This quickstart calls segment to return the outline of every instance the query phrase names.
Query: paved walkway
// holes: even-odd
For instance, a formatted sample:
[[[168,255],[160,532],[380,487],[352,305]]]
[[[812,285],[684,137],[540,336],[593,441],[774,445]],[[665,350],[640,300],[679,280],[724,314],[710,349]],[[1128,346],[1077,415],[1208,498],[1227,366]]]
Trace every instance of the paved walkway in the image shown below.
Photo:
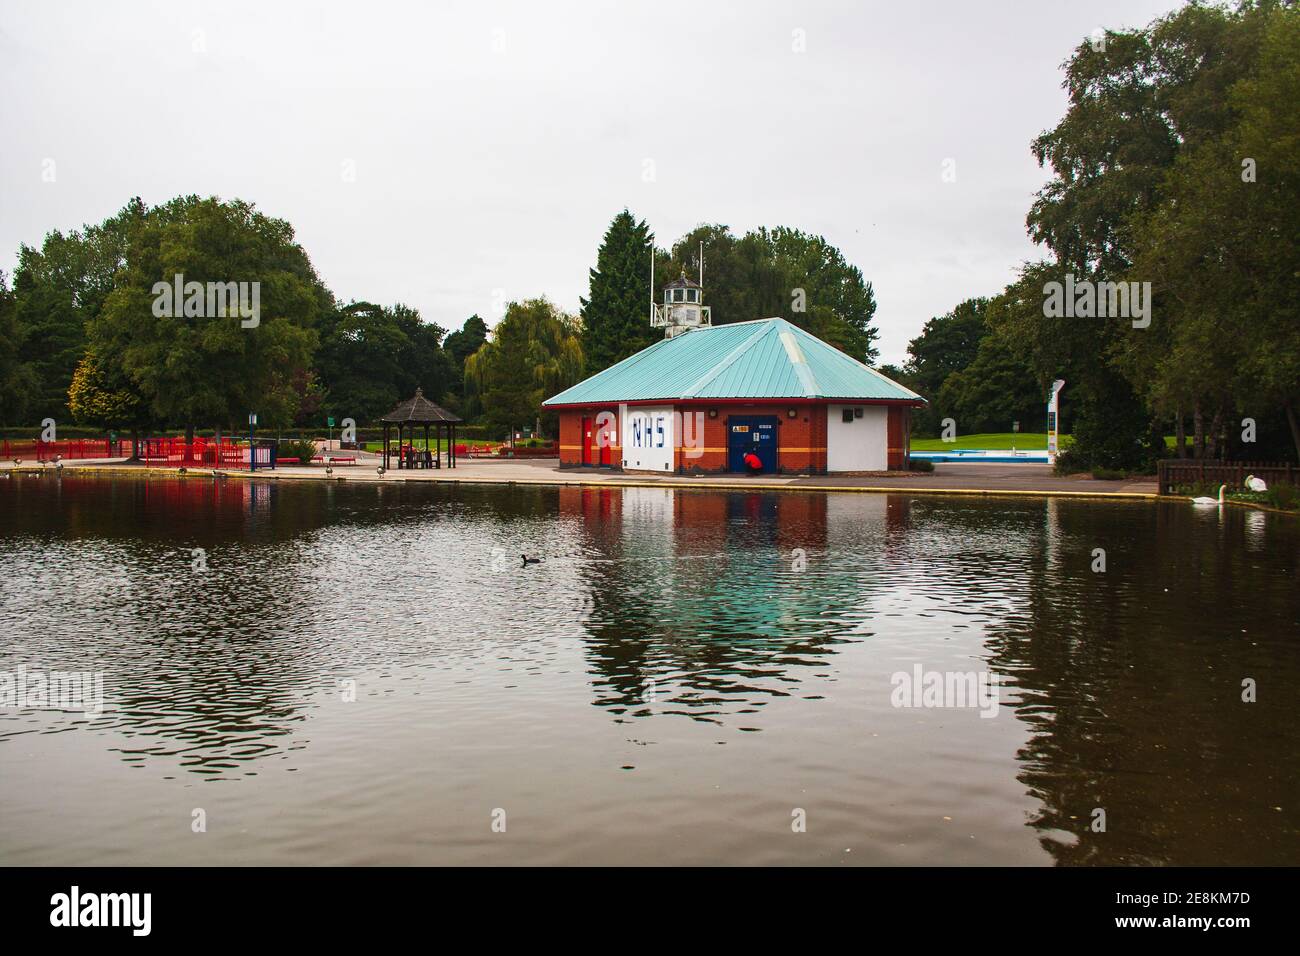
[[[821,489],[847,491],[966,494],[1024,494],[1139,497],[1154,496],[1157,490],[1155,479],[1100,481],[1086,477],[1055,477],[1049,465],[1016,464],[939,463],[932,474],[875,473],[816,476],[776,476],[712,475],[696,477],[616,472],[604,469],[559,469],[557,460],[459,459],[456,469],[406,470],[389,469],[383,476],[377,475],[378,455],[346,452],[358,458],[358,464],[334,466],[332,478],[373,482],[422,481],[481,483],[577,484],[611,486],[652,486],[760,490]],[[321,480],[327,478],[323,464],[309,466],[279,466],[272,472],[258,472],[251,476],[291,480]],[[64,466],[69,469],[142,468],[119,459],[68,461]],[[211,468],[190,468],[191,473],[208,474]],[[229,472],[230,477],[251,477],[247,472]],[[24,462],[23,471],[39,466]],[[2,463],[0,468],[12,468],[12,463]]]

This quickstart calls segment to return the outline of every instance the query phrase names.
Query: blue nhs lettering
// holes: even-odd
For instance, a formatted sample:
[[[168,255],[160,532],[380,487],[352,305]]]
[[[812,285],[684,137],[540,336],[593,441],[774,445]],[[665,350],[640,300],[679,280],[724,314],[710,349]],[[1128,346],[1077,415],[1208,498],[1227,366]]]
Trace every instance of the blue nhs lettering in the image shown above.
[[[664,448],[666,443],[665,417],[661,415],[653,417],[635,416],[631,418],[632,446],[638,448]]]

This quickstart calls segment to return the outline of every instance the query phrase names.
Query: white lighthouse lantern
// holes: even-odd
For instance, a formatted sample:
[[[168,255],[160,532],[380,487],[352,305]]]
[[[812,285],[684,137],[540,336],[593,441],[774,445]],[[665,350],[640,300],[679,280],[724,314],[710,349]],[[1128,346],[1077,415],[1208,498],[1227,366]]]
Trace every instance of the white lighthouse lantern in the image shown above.
[[[652,319],[652,327],[664,327],[668,338],[689,330],[711,325],[710,308],[702,305],[702,286],[683,273],[679,278],[666,284],[663,291],[663,303],[655,309]]]

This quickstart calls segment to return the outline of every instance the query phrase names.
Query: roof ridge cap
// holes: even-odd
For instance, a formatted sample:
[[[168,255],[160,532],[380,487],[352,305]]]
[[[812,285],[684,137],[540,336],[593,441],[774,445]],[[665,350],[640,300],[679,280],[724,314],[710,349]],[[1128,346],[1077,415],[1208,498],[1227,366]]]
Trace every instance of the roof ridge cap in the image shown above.
[[[779,327],[778,337],[794,371],[808,398],[815,398],[822,397],[820,386],[807,356],[795,335],[789,330],[797,327],[782,318],[782,325],[787,327]],[[791,351],[791,347],[798,351],[798,360]]]

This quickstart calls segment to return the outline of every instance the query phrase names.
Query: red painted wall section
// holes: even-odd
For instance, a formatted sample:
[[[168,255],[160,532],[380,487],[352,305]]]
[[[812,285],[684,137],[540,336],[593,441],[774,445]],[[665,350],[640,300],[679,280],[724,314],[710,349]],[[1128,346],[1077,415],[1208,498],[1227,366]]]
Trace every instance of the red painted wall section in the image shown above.
[[[608,412],[612,419],[609,429],[609,439],[612,445],[608,452],[608,458],[616,468],[621,460],[620,432],[618,424],[617,409],[601,406],[587,409],[564,409],[559,412],[559,427],[560,439],[559,458],[562,467],[580,466],[582,462],[583,448],[585,437],[582,430],[582,421],[584,417],[590,417],[595,431],[597,417],[603,412]],[[591,454],[593,463],[599,461],[600,449],[593,439]]]
[[[559,412],[559,453],[561,466],[570,466],[579,464],[581,460],[581,446],[582,442],[581,427],[581,421],[584,414],[580,411],[567,410]]]

